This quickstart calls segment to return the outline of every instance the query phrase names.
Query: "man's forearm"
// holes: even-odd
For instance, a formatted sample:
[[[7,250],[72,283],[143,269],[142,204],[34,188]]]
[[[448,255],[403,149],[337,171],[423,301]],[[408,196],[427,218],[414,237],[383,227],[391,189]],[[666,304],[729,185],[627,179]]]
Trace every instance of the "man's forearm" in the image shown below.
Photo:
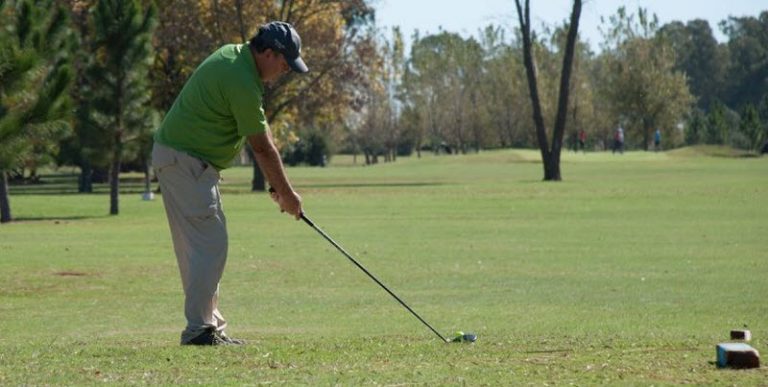
[[[289,182],[282,163],[281,158],[269,135],[266,134],[262,136],[260,135],[249,136],[248,140],[254,152],[254,156],[259,167],[272,188],[280,194],[284,194],[293,190]]]

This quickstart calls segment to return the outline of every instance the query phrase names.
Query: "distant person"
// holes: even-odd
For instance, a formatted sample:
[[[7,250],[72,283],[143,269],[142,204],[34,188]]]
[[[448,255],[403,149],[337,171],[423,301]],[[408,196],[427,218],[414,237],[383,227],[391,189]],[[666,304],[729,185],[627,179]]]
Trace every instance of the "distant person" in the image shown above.
[[[655,133],[654,134],[654,150],[658,152],[660,150],[661,138],[661,134],[660,129],[656,129]]]
[[[624,133],[624,129],[620,126],[615,130],[614,135],[614,144],[613,151],[614,155],[617,151],[621,154],[623,154],[624,148],[624,140],[625,138]]]
[[[569,132],[570,133],[569,137],[567,141],[568,148],[574,152],[575,153],[577,153],[579,149],[578,136],[578,132],[579,131],[576,130]]]
[[[228,255],[228,236],[219,187],[220,171],[228,167],[247,141],[253,149],[256,161],[274,190],[271,196],[281,210],[298,219],[302,213],[301,198],[294,190],[287,178],[279,153],[275,147],[263,108],[263,96],[266,84],[273,84],[290,71],[305,73],[309,71],[300,56],[301,39],[290,23],[272,22],[260,27],[256,35],[246,44],[228,44],[219,48],[200,64],[186,83],[155,134],[152,164],[159,181],[185,297],[184,310],[187,323],[181,335],[181,345],[231,345],[244,343],[225,334],[227,323],[218,308],[219,285]]]
[[[585,152],[586,134],[585,130],[584,129],[580,129],[580,131],[578,133],[578,144],[580,148],[583,152]]]

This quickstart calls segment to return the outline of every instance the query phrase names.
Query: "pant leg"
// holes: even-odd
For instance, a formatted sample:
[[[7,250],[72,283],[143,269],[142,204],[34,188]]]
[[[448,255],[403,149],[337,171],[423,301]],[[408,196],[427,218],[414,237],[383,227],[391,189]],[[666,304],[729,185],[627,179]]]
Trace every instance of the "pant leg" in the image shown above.
[[[222,330],[226,327],[226,322],[218,309],[219,283],[226,263],[228,243],[226,221],[221,203],[218,185],[221,176],[215,169],[198,159],[156,143],[153,152],[153,165],[159,180],[185,295],[185,316],[188,324],[182,334],[181,341],[185,343],[211,327]]]

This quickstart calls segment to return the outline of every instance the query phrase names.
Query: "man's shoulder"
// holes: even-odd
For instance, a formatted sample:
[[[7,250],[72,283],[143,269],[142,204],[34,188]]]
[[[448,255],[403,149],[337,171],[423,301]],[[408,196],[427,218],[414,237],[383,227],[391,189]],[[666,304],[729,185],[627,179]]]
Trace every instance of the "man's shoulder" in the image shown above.
[[[218,48],[205,59],[201,64],[200,68],[210,68],[222,66],[230,66],[237,61],[240,53],[240,45],[234,44],[227,44]]]

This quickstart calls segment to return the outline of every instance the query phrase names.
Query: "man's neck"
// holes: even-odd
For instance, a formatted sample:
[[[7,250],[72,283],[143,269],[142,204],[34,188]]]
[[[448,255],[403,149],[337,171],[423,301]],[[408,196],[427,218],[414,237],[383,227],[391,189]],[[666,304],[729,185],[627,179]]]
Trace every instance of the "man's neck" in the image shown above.
[[[262,80],[263,83],[263,79],[261,75],[260,63],[260,59],[258,54],[255,48],[248,44],[248,47],[252,56],[256,69],[257,73]]]

